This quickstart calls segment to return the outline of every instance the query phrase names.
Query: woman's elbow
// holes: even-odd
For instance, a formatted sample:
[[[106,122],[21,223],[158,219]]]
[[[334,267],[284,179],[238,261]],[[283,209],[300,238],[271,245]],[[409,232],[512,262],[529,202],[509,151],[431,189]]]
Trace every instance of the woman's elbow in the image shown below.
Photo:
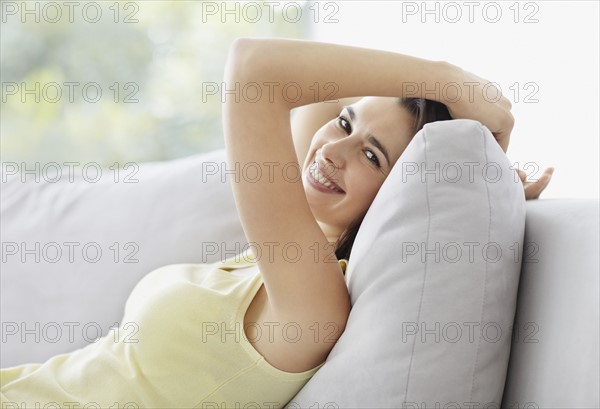
[[[264,74],[265,67],[264,62],[265,58],[265,54],[262,50],[262,46],[265,40],[247,37],[241,37],[234,40],[229,49],[225,71],[225,82],[245,82],[258,81],[259,77]]]

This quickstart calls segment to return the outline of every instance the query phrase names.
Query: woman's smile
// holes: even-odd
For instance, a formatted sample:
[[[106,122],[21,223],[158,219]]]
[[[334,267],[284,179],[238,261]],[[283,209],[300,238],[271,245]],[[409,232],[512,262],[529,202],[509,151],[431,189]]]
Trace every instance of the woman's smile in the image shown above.
[[[332,179],[334,179],[329,175],[322,169],[317,162],[313,162],[307,169],[305,173],[305,179],[308,181],[309,185],[320,192],[336,194],[346,194]]]

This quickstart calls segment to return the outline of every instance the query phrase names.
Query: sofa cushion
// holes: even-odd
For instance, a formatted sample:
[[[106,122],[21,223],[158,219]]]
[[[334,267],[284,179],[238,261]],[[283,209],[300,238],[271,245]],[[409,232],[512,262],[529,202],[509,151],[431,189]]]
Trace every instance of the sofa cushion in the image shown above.
[[[77,349],[108,333],[122,319],[125,302],[136,283],[146,274],[166,264],[214,262],[237,252],[246,241],[235,207],[232,191],[224,172],[225,149],[167,162],[134,164],[120,170],[103,169],[100,178],[96,180],[96,165],[90,164],[84,174],[83,165],[59,170],[53,166],[44,166],[45,170],[37,181],[33,175],[22,175],[13,170],[19,166],[3,162],[1,205],[2,271],[0,276],[2,341],[0,359],[3,367],[25,363],[42,362],[54,355]]]
[[[500,407],[510,349],[510,330],[514,317],[521,261],[513,255],[521,251],[525,224],[525,200],[522,186],[507,158],[487,128],[473,120],[454,120],[427,124],[412,140],[379,191],[361,226],[351,253],[346,278],[353,306],[344,333],[330,353],[325,364],[286,407],[360,407],[379,408],[464,407],[474,402],[483,407]]]

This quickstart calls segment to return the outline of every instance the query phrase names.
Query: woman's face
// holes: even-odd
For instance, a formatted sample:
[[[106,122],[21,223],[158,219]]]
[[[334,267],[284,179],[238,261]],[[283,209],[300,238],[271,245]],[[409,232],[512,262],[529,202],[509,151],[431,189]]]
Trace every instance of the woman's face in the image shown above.
[[[330,121],[317,131],[312,140],[307,157],[303,165],[303,183],[308,201],[314,216],[330,241],[335,241],[355,218],[366,212],[390,171],[412,138],[411,129],[414,119],[406,110],[399,105],[397,98],[367,97],[350,106],[343,108],[338,118]]]

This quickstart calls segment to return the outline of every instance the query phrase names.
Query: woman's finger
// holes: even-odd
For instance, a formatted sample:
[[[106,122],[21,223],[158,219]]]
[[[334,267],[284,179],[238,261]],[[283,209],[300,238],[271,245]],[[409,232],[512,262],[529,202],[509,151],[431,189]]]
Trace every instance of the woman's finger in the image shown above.
[[[547,168],[539,179],[535,182],[527,183],[525,186],[525,195],[527,200],[535,199],[539,198],[540,195],[545,189],[548,185],[551,179],[552,175],[554,171],[554,168]]]

